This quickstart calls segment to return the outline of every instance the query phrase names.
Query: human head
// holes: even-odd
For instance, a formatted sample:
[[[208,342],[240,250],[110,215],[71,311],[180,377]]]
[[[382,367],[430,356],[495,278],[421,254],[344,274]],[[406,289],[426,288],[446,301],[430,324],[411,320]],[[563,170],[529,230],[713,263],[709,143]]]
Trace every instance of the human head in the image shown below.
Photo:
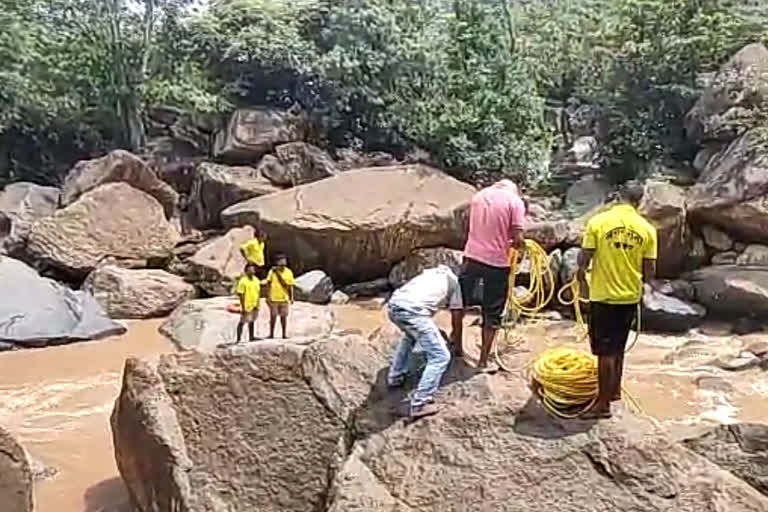
[[[635,207],[639,206],[644,196],[644,187],[640,182],[634,180],[626,182],[624,185],[622,185],[618,191],[618,198],[620,202],[629,204]]]
[[[256,265],[252,264],[253,263],[248,263],[245,268],[245,272],[249,277],[253,277],[255,275],[256,269]]]
[[[519,190],[516,184],[512,180],[508,179],[502,179],[494,184],[493,187],[504,188],[517,195],[519,195]]]
[[[260,222],[257,222],[250,225],[254,233],[254,237],[258,239],[263,241],[266,237],[266,235],[262,227]]]
[[[285,254],[279,253],[275,256],[275,265],[278,267],[285,267],[287,264],[287,258]]]

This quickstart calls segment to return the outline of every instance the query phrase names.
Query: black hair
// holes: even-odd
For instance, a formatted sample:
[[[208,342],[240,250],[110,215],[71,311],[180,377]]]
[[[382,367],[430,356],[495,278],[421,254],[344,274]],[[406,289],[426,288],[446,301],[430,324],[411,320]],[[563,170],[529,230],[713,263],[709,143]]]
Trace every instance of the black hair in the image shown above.
[[[274,257],[274,261],[276,262],[281,260],[282,259],[286,260],[287,263],[287,255],[284,253],[276,253]]]
[[[634,206],[638,206],[641,202],[645,193],[644,187],[640,182],[633,180],[627,182],[620,187],[618,194],[621,201],[628,203]]]

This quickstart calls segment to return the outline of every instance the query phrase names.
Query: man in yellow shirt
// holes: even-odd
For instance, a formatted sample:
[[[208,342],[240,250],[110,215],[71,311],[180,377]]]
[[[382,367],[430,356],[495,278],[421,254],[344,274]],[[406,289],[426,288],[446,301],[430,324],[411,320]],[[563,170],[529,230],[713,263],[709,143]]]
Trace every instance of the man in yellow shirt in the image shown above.
[[[586,270],[592,262],[589,291],[590,307],[590,320],[589,331],[592,351],[598,358],[599,395],[593,407],[585,414],[585,418],[599,419],[611,417],[611,401],[620,400],[625,347],[638,305],[642,301],[644,283],[655,277],[657,253],[657,236],[655,228],[635,210],[642,198],[644,190],[639,184],[631,183],[624,186],[620,192],[620,203],[590,219],[586,228],[579,260],[578,276],[582,284],[582,289],[586,289]]]
[[[269,272],[266,279],[266,282],[269,288],[268,295],[268,303],[270,310],[270,338],[274,338],[274,332],[277,319],[279,316],[281,324],[282,337],[287,339],[287,321],[289,310],[289,304],[293,302],[293,288],[295,282],[293,272],[287,266],[287,260],[286,256],[282,254],[277,254],[275,261],[275,265]]]
[[[237,328],[237,342],[239,343],[241,339],[243,327],[247,322],[248,325],[250,342],[255,340],[255,324],[258,314],[261,284],[259,279],[255,276],[256,268],[254,264],[248,263],[245,269],[245,275],[241,276],[237,284],[236,291],[239,298],[241,315]]]
[[[263,268],[265,264],[265,251],[266,235],[258,224],[253,226],[254,238],[247,241],[240,246],[240,252],[246,262],[255,265],[259,269]]]

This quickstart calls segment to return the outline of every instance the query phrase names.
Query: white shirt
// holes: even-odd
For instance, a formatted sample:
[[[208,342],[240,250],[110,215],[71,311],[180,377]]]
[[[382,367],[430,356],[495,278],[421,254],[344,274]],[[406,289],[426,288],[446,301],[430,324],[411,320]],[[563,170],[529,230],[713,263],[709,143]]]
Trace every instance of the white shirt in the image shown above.
[[[437,310],[447,305],[449,309],[463,309],[463,303],[461,290],[458,279],[454,272],[445,265],[440,265],[434,268],[427,269],[395,291],[390,300],[390,304],[431,315],[435,314]]]

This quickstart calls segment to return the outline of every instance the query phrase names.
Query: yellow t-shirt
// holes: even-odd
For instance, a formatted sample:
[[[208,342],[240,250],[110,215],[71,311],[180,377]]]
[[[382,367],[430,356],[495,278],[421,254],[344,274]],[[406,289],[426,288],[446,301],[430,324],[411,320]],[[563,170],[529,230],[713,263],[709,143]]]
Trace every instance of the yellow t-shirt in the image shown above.
[[[266,280],[269,287],[269,301],[273,303],[284,303],[289,302],[290,297],[289,292],[282,284],[278,277],[278,273],[287,286],[294,286],[294,276],[292,272],[289,268],[285,267],[281,269],[273,268],[269,271]]]
[[[243,295],[243,305],[246,313],[250,312],[258,308],[260,296],[260,281],[256,276],[250,277],[244,275],[238,280],[236,291],[238,295]]]
[[[589,220],[585,231],[582,248],[594,250],[590,280],[590,301],[614,304],[635,304],[641,301],[643,291],[642,270],[642,263],[644,259],[656,260],[657,256],[657,238],[656,229],[647,221],[630,205],[619,204]]]
[[[241,245],[241,249],[244,253],[248,262],[252,263],[260,267],[264,266],[264,253],[265,243],[256,238],[254,238]]]

